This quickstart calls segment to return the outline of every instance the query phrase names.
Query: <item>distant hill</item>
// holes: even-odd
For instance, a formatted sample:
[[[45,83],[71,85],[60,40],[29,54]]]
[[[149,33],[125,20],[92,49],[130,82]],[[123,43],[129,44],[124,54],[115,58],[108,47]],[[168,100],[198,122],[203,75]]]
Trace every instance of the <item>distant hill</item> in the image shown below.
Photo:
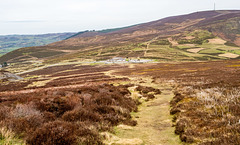
[[[3,55],[9,52],[19,48],[26,47],[37,46],[41,46],[52,43],[54,42],[63,40],[75,34],[76,33],[54,33],[56,34],[51,34],[33,35],[0,35],[0,55]]]
[[[27,62],[38,61],[40,60],[45,63],[54,63],[64,61],[98,60],[104,60],[116,57],[132,57],[144,59],[152,59],[158,61],[192,61],[207,60],[230,59],[235,59],[239,58],[240,52],[240,11],[236,10],[225,10],[221,11],[209,11],[197,12],[185,15],[175,16],[170,17],[151,22],[118,29],[101,31],[86,31],[75,34],[73,37],[43,46],[22,48],[11,52],[1,57],[0,62],[4,61],[13,62]]]
[[[132,26],[126,26],[128,27],[115,28],[109,29],[105,29],[97,31],[93,30],[88,30],[79,32],[65,39],[75,38],[82,37],[90,37],[98,35],[104,35],[104,34],[120,30],[132,27]],[[132,25],[134,26],[136,25]]]

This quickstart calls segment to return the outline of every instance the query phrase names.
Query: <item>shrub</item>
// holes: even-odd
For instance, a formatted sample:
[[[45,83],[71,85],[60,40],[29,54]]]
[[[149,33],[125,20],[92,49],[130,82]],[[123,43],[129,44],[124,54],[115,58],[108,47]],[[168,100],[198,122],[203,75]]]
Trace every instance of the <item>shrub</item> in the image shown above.
[[[210,39],[211,39],[215,37],[213,34],[207,31],[196,31],[192,33],[191,36],[195,37],[192,39],[178,39],[178,43],[181,44],[197,44],[201,45],[203,43],[207,43],[209,38]]]
[[[239,88],[229,87],[210,87],[202,88],[198,86],[196,90],[192,87],[185,86],[179,93],[175,93],[175,96],[171,102],[172,109],[171,109],[170,113],[175,115],[172,121],[176,121],[176,126],[175,133],[180,135],[180,139],[184,142],[191,143],[195,142],[198,144],[239,144],[239,139],[240,127],[239,123],[240,113],[240,101],[239,97],[240,93]]]
[[[80,143],[81,144],[102,144],[102,143],[98,134],[86,128],[85,125],[81,124],[75,124],[67,122],[61,121],[56,121],[48,123],[45,124],[41,127],[36,130],[32,135],[27,138],[27,143],[31,145],[60,145],[58,144],[65,145],[76,145]]]
[[[143,94],[148,94],[149,92],[153,92],[155,95],[160,94],[161,94],[161,91],[158,89],[153,88],[151,87],[139,86],[135,89],[141,93],[139,94],[145,95]]]
[[[0,106],[0,122],[6,118],[7,118],[8,113],[6,112],[10,112],[10,108],[5,106]]]
[[[54,121],[56,122],[52,122],[44,124],[44,125],[36,130],[33,134],[33,135],[28,137],[27,142],[28,144],[41,145],[45,144],[46,145],[59,145],[57,144],[67,145],[76,144],[76,137],[74,133],[76,126],[70,123],[58,121]]]
[[[235,47],[239,47],[239,46],[232,42],[228,41],[225,43],[224,42],[225,45]]]
[[[64,113],[62,117],[63,119],[63,120],[72,122],[73,121],[90,121],[97,122],[101,121],[101,116],[97,113],[92,111],[92,109],[89,109],[81,108],[80,107],[78,108]]]
[[[164,39],[160,39],[162,40],[158,40],[151,43],[151,44],[156,45],[168,45],[172,44],[168,41],[170,40]]]
[[[35,116],[41,115],[41,112],[40,111],[35,109],[33,105],[34,104],[17,104],[15,108],[15,110],[14,108],[11,112],[12,117],[15,118],[24,117],[33,116],[37,115]]]
[[[7,130],[19,135],[22,138],[29,144],[42,144],[46,145],[63,144],[102,144],[98,131],[108,131],[115,125],[122,123],[130,125],[136,125],[136,121],[131,120],[130,112],[137,110],[137,102],[130,98],[130,93],[128,89],[129,85],[127,86],[121,85],[117,87],[109,84],[101,84],[103,85],[90,86],[75,88],[59,88],[31,93],[25,94],[20,94],[17,96],[4,96],[4,103],[1,102],[0,107],[0,127],[4,126]]]
[[[24,135],[23,136],[27,133],[30,133],[40,126],[44,123],[44,120],[42,116],[39,116],[35,115],[33,116],[18,118],[10,118],[6,119],[0,123],[0,126],[4,126],[9,130],[14,131],[15,133],[20,135],[20,136]]]
[[[194,39],[189,39],[191,40],[186,39],[182,39],[178,40],[178,43],[181,44],[197,44],[201,45],[205,40],[205,39],[196,38]]]
[[[58,117],[64,114],[64,112],[68,111],[74,108],[72,107],[74,106],[70,106],[67,101],[66,98],[60,97],[55,97],[53,98],[45,98],[40,101],[35,103],[35,104],[37,108],[38,109],[42,111],[52,112],[53,113]]]
[[[44,118],[45,123],[46,122],[51,121],[53,121],[57,119],[56,115],[50,112],[44,111],[42,114]]]

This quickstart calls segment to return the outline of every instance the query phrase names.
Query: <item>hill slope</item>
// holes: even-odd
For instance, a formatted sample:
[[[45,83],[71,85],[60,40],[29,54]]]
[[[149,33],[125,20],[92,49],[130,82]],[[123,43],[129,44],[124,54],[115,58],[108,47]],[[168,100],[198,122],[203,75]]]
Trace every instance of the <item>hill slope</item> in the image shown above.
[[[59,41],[63,40],[75,34],[76,33],[54,33],[56,34],[51,34],[33,35],[1,35],[0,38],[0,55],[3,55],[13,50],[24,47],[40,46]]]
[[[50,44],[45,46],[22,48],[9,53],[0,58],[0,62],[3,61],[14,62],[40,60],[46,63],[54,63],[64,61],[80,61],[88,59],[95,61],[96,60],[105,60],[114,57],[130,57],[146,59],[154,59],[158,61],[184,61],[207,60],[227,59],[232,58],[238,58],[240,53],[240,28],[240,11],[235,10],[233,11],[207,11],[178,16],[174,16],[151,22],[137,25],[105,33],[95,32],[84,32],[69,39]]]

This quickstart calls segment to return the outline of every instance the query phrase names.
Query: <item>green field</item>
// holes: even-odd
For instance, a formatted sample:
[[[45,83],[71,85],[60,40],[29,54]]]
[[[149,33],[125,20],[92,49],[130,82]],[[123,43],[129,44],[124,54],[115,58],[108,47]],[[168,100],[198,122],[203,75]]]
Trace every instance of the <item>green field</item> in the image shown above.
[[[50,34],[34,35],[5,35],[0,36],[0,56],[17,49],[19,48],[26,47],[37,46],[41,46],[58,41],[64,40],[65,39],[71,36],[76,33],[58,33],[54,34]]]

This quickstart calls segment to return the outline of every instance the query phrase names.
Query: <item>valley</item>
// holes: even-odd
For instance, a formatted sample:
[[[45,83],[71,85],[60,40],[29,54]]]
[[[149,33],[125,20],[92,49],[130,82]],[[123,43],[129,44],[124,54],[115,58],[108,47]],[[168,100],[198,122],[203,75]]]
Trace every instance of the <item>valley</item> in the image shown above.
[[[76,33],[57,33],[55,34],[50,34],[32,35],[1,35],[0,38],[0,56],[1,56],[7,53],[20,48],[25,47],[40,46],[59,41],[66,39],[75,34]]]

